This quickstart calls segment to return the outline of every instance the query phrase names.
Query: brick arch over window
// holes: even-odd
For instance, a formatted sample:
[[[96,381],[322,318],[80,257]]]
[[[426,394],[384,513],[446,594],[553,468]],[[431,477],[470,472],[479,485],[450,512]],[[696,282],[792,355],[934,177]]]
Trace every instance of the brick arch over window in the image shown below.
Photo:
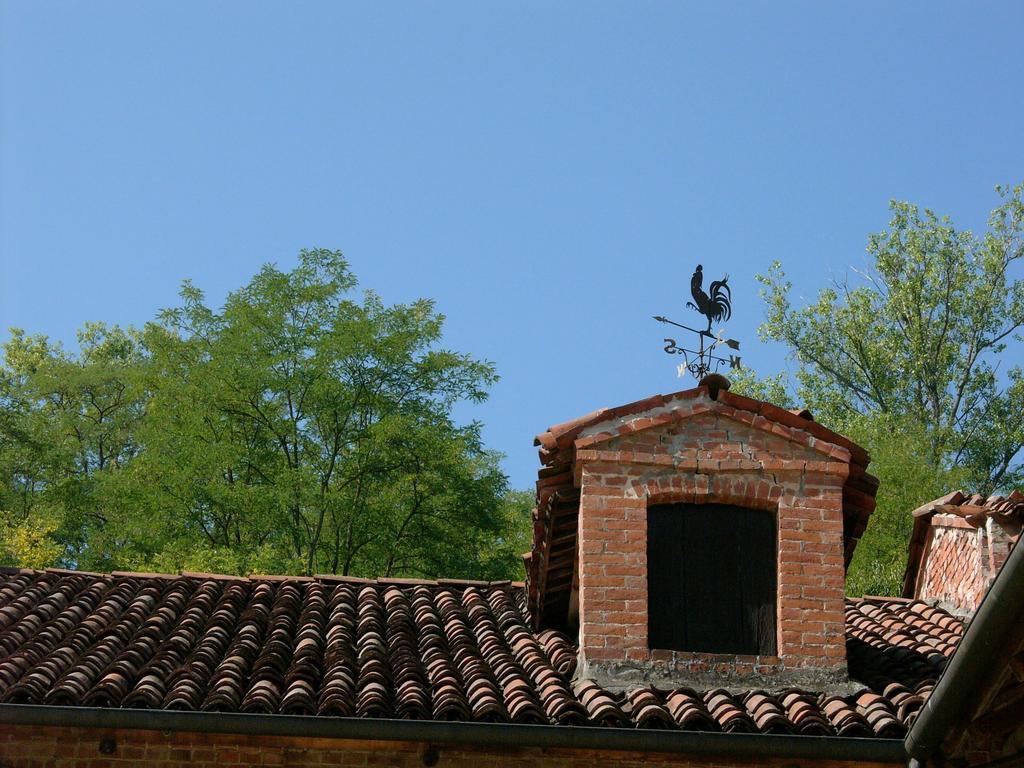
[[[717,475],[685,474],[674,472],[662,472],[652,476],[648,475],[630,484],[625,493],[626,498],[646,499],[647,505],[685,503],[736,505],[746,508],[777,512],[779,502],[784,492],[783,486],[766,479],[750,481],[721,474]]]

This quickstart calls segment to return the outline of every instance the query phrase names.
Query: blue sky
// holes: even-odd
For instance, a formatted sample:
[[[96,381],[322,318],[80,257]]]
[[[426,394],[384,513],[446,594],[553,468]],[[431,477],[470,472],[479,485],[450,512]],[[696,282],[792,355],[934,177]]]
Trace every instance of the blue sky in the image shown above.
[[[1024,182],[1023,3],[658,3],[20,2],[0,0],[0,327],[17,326],[70,342],[86,319],[140,325],[175,302],[179,282],[190,277],[217,303],[270,260],[288,269],[300,247],[341,248],[361,281],[392,303],[432,296],[447,319],[447,345],[495,361],[502,378],[486,405],[460,409],[460,417],[484,420],[487,444],[507,454],[505,466],[516,486],[528,487],[538,466],[531,437],[549,425],[593,410],[692,385],[677,378],[653,313],[684,319],[692,268],[700,261],[711,279],[728,270],[736,309],[729,333],[743,341],[743,361],[768,374],[785,366],[784,351],[757,343],[755,330],[763,315],[754,275],[779,258],[803,297],[865,262],[866,235],[885,227],[889,198],[909,199],[951,215],[959,226],[980,229],[995,202],[994,184]]]

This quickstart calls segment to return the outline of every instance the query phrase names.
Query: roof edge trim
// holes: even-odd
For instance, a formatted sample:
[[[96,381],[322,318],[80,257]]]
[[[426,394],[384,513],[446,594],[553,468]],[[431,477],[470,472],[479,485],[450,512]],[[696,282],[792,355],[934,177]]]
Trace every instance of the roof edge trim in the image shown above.
[[[500,748],[529,747],[641,752],[661,752],[725,758],[764,757],[806,759],[821,758],[905,765],[906,757],[903,740],[893,739],[648,730],[581,726],[535,725],[303,716],[272,714],[218,713],[164,710],[118,709],[11,704],[0,704],[0,722],[9,725],[128,729],[348,740],[374,740],[469,745]]]

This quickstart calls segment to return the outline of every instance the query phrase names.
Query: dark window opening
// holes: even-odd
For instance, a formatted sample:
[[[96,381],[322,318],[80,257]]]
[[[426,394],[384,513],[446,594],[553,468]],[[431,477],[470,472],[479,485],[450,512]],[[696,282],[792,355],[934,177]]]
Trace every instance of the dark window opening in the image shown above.
[[[650,648],[727,654],[772,655],[776,653],[776,596],[777,574],[775,516],[769,512],[719,504],[674,504],[648,507],[648,635]]]

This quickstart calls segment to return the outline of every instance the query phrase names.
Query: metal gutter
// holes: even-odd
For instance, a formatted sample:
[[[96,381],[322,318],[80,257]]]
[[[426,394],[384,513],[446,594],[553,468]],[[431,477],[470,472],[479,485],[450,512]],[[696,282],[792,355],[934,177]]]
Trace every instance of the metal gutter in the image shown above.
[[[905,739],[906,751],[910,758],[925,763],[938,751],[947,736],[974,715],[974,709],[979,705],[979,693],[985,692],[995,684],[1005,668],[998,660],[1007,658],[1021,641],[1024,628],[1024,545],[1017,544],[1013,549],[970,623],[964,636]]]
[[[464,745],[510,750],[524,747],[670,753],[719,758],[765,758],[824,759],[902,764],[907,760],[902,741],[890,739],[697,732],[616,728],[304,716],[269,714],[224,713],[10,704],[0,704],[1,725],[79,727],[102,729],[130,729],[347,740],[365,740]]]

